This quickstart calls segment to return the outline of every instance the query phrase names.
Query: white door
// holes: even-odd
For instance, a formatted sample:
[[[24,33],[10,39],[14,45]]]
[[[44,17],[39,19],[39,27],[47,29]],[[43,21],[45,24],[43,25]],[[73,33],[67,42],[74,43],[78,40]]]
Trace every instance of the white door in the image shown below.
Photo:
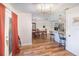
[[[78,55],[79,55],[79,50],[78,52],[79,48],[79,22],[75,22],[74,20],[76,20],[73,18],[78,17],[79,17],[79,5],[78,7],[74,7],[66,11],[66,49],[73,53],[73,54]]]

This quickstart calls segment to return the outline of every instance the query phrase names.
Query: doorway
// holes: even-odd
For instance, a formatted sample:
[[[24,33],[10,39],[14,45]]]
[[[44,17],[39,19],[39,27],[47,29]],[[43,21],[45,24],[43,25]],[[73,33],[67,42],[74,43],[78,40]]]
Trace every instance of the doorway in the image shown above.
[[[12,24],[11,26],[12,21],[11,23],[12,20],[11,17],[12,19],[11,12],[11,11],[6,8],[5,11],[5,54],[6,56],[11,55],[12,49]]]

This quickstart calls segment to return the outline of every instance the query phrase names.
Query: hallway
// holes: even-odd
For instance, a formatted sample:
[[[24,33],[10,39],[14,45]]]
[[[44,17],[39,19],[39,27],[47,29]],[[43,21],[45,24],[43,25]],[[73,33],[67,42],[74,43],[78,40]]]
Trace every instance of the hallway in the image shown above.
[[[21,52],[17,55],[20,56],[73,56],[73,54],[63,49],[63,47],[59,47],[57,43],[51,42],[53,41],[49,42],[51,41],[47,39],[36,39],[34,40],[33,41],[33,45],[29,46],[24,46],[20,48],[21,50]]]
[[[0,16],[1,22],[0,20],[1,25],[0,26],[1,30],[0,31],[1,31],[0,36],[0,56],[5,56],[3,55],[10,56],[8,55],[13,56],[74,56],[74,55],[78,56],[79,54],[79,38],[78,40],[79,36],[78,37],[79,33],[79,4],[74,4],[76,3],[70,4],[71,3],[66,4],[61,3],[57,4],[59,3],[28,3],[30,4],[24,3],[18,3],[20,4],[16,3],[12,4],[13,3],[1,3],[0,6],[0,11],[1,11],[0,15],[2,16]],[[62,45],[65,47],[58,47]],[[53,9],[54,8],[56,9]]]

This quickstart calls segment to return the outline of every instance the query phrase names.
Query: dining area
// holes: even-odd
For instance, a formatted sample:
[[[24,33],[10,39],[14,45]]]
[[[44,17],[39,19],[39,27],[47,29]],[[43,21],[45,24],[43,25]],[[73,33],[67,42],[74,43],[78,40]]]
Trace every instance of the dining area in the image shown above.
[[[47,37],[47,29],[43,30],[35,29],[37,30],[32,30],[32,38],[35,39],[46,39]]]
[[[49,28],[50,27],[49,24],[44,21],[42,24],[42,21],[38,22],[40,21],[36,22],[33,22],[32,25],[32,42],[33,44],[37,43],[41,43],[48,42],[50,41]],[[40,22],[41,22],[41,23],[40,24]]]

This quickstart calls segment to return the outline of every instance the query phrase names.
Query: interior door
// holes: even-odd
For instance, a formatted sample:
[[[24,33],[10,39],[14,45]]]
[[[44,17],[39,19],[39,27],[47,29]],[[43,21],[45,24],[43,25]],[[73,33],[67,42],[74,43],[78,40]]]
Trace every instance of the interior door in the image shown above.
[[[66,42],[66,49],[75,54],[75,55],[79,55],[79,50],[78,52],[79,48],[79,12],[78,14],[79,10],[79,6],[77,7],[75,7],[70,9],[66,11],[66,39],[67,37]]]

